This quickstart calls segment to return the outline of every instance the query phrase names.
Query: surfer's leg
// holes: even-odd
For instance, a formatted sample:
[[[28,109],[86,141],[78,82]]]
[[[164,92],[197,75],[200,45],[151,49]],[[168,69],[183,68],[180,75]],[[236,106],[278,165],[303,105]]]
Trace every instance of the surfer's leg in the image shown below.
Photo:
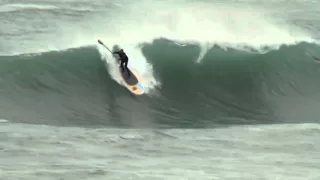
[[[128,76],[130,76],[130,72],[127,66],[128,64],[128,60],[124,62],[126,70],[127,70]]]
[[[122,61],[121,60],[121,64],[120,65],[123,73],[124,69],[123,64],[126,62]]]

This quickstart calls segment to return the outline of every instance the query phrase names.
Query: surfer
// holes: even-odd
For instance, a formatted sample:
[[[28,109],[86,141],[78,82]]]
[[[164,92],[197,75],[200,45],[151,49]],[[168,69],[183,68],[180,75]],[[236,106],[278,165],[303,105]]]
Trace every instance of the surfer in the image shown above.
[[[121,64],[120,65],[122,69],[122,73],[124,70],[123,64],[124,66],[125,64],[125,67],[128,73],[129,78],[130,76],[130,72],[127,66],[128,64],[128,57],[122,48],[121,50],[117,52],[113,52],[114,54],[118,54],[120,57]]]

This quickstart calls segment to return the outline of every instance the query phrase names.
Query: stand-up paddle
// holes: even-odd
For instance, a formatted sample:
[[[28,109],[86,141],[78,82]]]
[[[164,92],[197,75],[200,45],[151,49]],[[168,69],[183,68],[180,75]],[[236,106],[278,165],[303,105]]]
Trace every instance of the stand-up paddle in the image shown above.
[[[130,76],[128,76],[128,73],[124,71],[123,72],[120,66],[119,67],[119,71],[121,75],[123,81],[123,85],[131,92],[137,95],[142,95],[144,93],[144,89],[142,85],[139,83],[139,79],[136,77],[138,77],[136,72],[135,71],[131,71],[128,67],[129,73],[130,71]],[[98,40],[98,43],[105,47],[114,57],[118,60],[118,59],[106,45],[100,40]]]

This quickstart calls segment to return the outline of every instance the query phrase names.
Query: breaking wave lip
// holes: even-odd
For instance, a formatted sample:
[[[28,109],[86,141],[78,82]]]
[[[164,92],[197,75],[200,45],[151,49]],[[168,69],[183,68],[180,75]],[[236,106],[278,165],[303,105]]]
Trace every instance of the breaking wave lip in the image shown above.
[[[265,51],[267,47],[275,49],[282,45],[287,45],[296,44],[300,42],[316,42],[308,33],[295,26],[290,25],[283,20],[282,22],[275,21],[263,8],[255,6],[253,7],[236,7],[226,4],[199,2],[185,3],[181,5],[182,2],[154,2],[146,0],[146,1],[128,3],[124,8],[130,8],[130,11],[124,10],[120,7],[114,12],[110,12],[112,17],[107,24],[100,22],[103,17],[97,17],[89,22],[97,22],[100,28],[94,28],[87,30],[82,27],[73,26],[70,30],[63,30],[61,34],[52,37],[64,38],[61,41],[54,39],[59,44],[53,44],[48,38],[41,41],[49,41],[48,47],[58,50],[93,45],[96,39],[108,40],[112,40],[112,45],[121,41],[126,45],[137,46],[141,43],[149,43],[158,38],[166,38],[180,44],[198,44],[201,48],[201,52],[197,60],[200,62],[205,53],[216,44],[222,47],[230,47],[235,49],[248,51],[252,49],[259,51]],[[21,8],[58,9],[63,7],[48,5],[24,4],[3,5],[2,7]],[[31,51],[44,52],[43,44],[34,45]],[[150,11],[147,18],[145,12],[140,10],[147,7]],[[27,52],[21,47],[23,52]],[[85,7],[89,9],[93,7]],[[19,52],[14,50],[11,52]]]
[[[288,25],[283,22],[280,23],[276,21],[259,7],[250,8],[246,7],[234,7],[226,5],[202,3],[201,2],[181,4],[172,4],[157,2],[138,2],[132,5],[132,10],[124,15],[128,18],[120,17],[116,20],[122,28],[131,30],[122,34],[133,34],[137,37],[141,38],[142,42],[149,42],[154,39],[160,37],[169,39],[178,43],[182,43],[199,44],[204,50],[209,49],[215,44],[219,44],[221,46],[230,47],[242,50],[247,46],[259,50],[264,50],[266,46],[277,48],[282,45],[287,45],[294,44],[305,41],[308,42],[315,42],[308,33],[304,32],[297,27]],[[146,20],[145,13],[138,10],[145,7],[151,9]],[[131,28],[137,24],[131,22],[139,21],[139,28]],[[138,31],[144,36],[139,37]]]

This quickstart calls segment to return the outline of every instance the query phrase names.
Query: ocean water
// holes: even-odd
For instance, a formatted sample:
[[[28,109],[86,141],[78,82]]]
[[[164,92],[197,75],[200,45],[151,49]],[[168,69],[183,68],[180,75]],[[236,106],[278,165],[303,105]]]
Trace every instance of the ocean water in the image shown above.
[[[22,1],[16,0],[1,0],[0,8],[0,180],[67,179],[198,179],[273,180],[277,179],[296,180],[315,180],[320,178],[319,107],[320,101],[320,63],[313,57],[320,57],[319,48],[320,30],[319,11],[320,2],[308,0],[291,1],[281,0],[274,1],[248,0],[205,1],[173,0],[158,1],[146,0],[133,1],[41,0]],[[137,70],[142,78],[146,93],[141,96],[133,95],[121,85],[116,61],[105,48],[96,42],[99,38],[111,49],[118,46],[124,49],[129,57],[129,68]]]

